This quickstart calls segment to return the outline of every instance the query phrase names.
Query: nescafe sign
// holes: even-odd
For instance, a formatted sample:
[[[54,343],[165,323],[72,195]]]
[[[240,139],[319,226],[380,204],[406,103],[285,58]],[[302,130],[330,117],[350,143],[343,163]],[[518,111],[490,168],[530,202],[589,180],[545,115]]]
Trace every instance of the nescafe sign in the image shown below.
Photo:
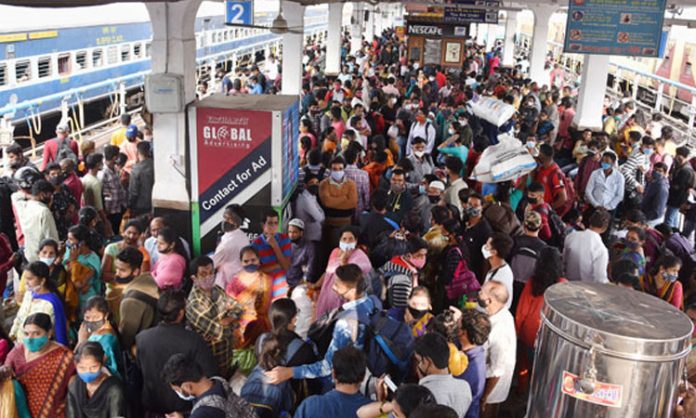
[[[436,26],[420,25],[408,25],[408,31],[410,35],[415,35],[436,36],[442,36],[443,32],[442,28]]]

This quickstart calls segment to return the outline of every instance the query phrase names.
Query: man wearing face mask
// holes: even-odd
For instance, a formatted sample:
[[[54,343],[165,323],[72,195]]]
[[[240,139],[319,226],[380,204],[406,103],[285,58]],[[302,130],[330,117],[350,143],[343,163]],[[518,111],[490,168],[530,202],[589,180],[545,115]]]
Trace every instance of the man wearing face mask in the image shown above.
[[[159,290],[156,283],[149,272],[140,272],[143,259],[143,255],[137,248],[127,247],[120,251],[115,260],[115,282],[125,284],[123,295],[119,305],[119,320],[118,327],[122,345],[128,352],[135,343],[135,337],[138,333],[155,325],[157,313],[157,301],[159,297]]]
[[[480,403],[482,417],[497,417],[501,405],[508,397],[515,367],[517,339],[514,320],[507,307],[509,296],[506,286],[499,282],[493,280],[484,283],[479,293],[478,300],[479,305],[488,314],[491,328],[488,340],[485,345],[487,353],[486,372],[486,383]]]
[[[446,174],[448,179],[448,186],[444,193],[444,199],[447,204],[455,206],[460,213],[463,211],[458,197],[460,190],[468,188],[468,186],[462,177],[462,173],[464,169],[464,164],[459,158],[450,156],[445,159]]]
[[[627,198],[625,203],[630,205],[639,204],[644,190],[645,178],[645,174],[650,170],[650,162],[649,158],[654,149],[654,140],[648,136],[644,136],[641,142],[640,151],[633,153],[620,168],[620,172],[624,176],[625,182],[625,191]]]
[[[651,178],[646,187],[641,203],[641,211],[646,215],[647,225],[654,228],[657,225],[663,222],[666,208],[669,191],[669,184],[667,174],[667,167],[663,162],[659,162],[654,165]]]
[[[235,337],[235,333],[239,328],[239,320],[243,308],[233,299],[227,296],[224,290],[215,284],[215,273],[213,261],[208,256],[200,256],[190,262],[190,271],[193,287],[187,301],[186,308],[186,320],[193,330],[206,340],[217,362],[221,376],[227,379],[231,377],[231,368],[233,361],[233,351],[235,340],[239,340],[239,336]]]
[[[490,268],[485,277],[484,282],[488,282],[494,280],[505,285],[507,291],[508,297],[505,307],[509,310],[513,301],[513,273],[511,267],[507,264],[506,260],[510,255],[514,242],[508,235],[500,232],[494,232],[488,240],[481,250],[484,259],[488,261]]]
[[[618,205],[623,200],[624,194],[624,185],[625,179],[618,170],[615,169],[616,155],[606,151],[602,157],[601,167],[593,172],[588,181],[585,190],[585,198],[588,204],[596,208],[603,208],[609,211],[614,211]]]
[[[304,237],[305,223],[300,219],[296,218],[288,221],[288,236],[292,244],[292,254],[289,268],[287,274],[287,278],[288,286],[294,287],[304,281],[314,282],[319,278],[315,268],[317,264],[315,242],[311,241],[307,241]]]
[[[471,270],[476,274],[478,279],[482,281],[484,277],[484,271],[485,261],[481,249],[493,232],[491,227],[487,220],[482,215],[482,207],[483,199],[478,193],[472,193],[467,200],[468,204],[467,213],[466,228],[464,232],[464,240],[469,250]]]
[[[421,137],[415,137],[412,143],[413,153],[407,157],[412,163],[414,168],[410,175],[409,179],[411,183],[420,183],[423,179],[425,175],[432,174],[434,170],[434,165],[431,155],[425,151],[426,145],[426,140]]]
[[[357,187],[354,181],[347,178],[345,174],[345,160],[341,157],[337,157],[332,160],[330,176],[319,183],[319,199],[323,207],[326,218],[324,223],[323,240],[327,247],[325,248],[333,248],[337,246],[338,242],[338,232],[341,228],[350,224],[358,202],[358,198]]]
[[[220,227],[222,234],[213,256],[213,260],[214,264],[217,268],[215,284],[224,289],[236,273],[240,271],[242,267],[239,260],[240,250],[251,244],[250,243],[248,236],[241,228],[244,218],[244,213],[240,205],[233,204],[226,207],[223,213],[223,220]]]
[[[63,183],[64,176],[58,163],[52,163],[47,166],[46,173],[46,179],[55,187],[50,208],[53,214],[60,239],[64,241],[67,237],[67,229],[74,224],[79,206],[70,192]]]
[[[190,401],[181,399],[167,384],[162,375],[163,370],[168,359],[175,354],[183,354],[191,357],[201,366],[202,372],[205,376],[213,376],[218,374],[217,363],[208,345],[201,336],[185,327],[185,321],[186,295],[181,291],[170,289],[162,292],[157,303],[158,312],[161,322],[154,327],[144,330],[136,335],[136,362],[143,376],[142,404],[145,410],[153,415],[162,415],[176,411],[191,411]]]
[[[414,204],[413,196],[410,191],[407,190],[406,175],[405,171],[401,169],[394,169],[391,174],[390,183],[390,189],[388,193],[387,214],[388,217],[398,223],[402,220],[405,215],[410,211]]]
[[[23,148],[16,142],[11,145],[7,147],[4,151],[7,157],[7,169],[4,175],[10,177],[14,175],[20,168],[28,166],[38,171],[36,167],[28,158],[24,156]]]
[[[41,171],[44,171],[49,163],[58,162],[68,154],[63,148],[69,148],[75,158],[79,154],[77,141],[73,140],[69,135],[70,130],[67,125],[58,125],[55,131],[56,137],[45,142],[41,167]],[[57,154],[62,154],[60,159]]]
[[[406,152],[409,157],[413,152],[412,144],[416,137],[424,138],[426,142],[424,152],[431,155],[435,145],[436,130],[432,123],[426,119],[426,115],[422,110],[418,110],[416,114],[416,123],[412,124],[410,128],[406,145]]]
[[[18,222],[24,234],[25,257],[29,262],[38,261],[39,243],[45,239],[52,239],[58,241],[59,237],[54,218],[49,208],[52,198],[54,190],[54,186],[46,180],[37,180],[31,188],[32,196],[23,209],[17,213],[18,217]]]
[[[429,228],[431,223],[431,211],[434,206],[442,204],[442,205],[446,204],[442,200],[442,194],[445,189],[445,185],[433,175],[427,175],[424,179],[424,184],[419,185],[419,195],[414,202],[414,206],[420,215],[422,224],[427,228]]]

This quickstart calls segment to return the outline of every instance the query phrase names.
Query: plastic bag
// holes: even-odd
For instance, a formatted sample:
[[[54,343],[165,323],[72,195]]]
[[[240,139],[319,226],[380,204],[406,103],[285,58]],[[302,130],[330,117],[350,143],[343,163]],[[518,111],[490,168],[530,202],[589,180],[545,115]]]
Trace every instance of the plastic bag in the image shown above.
[[[516,112],[514,106],[508,104],[495,98],[489,97],[479,97],[476,102],[471,102],[471,110],[475,116],[488,122],[498,127],[500,127],[513,117]]]
[[[500,143],[490,146],[484,150],[470,177],[472,179],[484,183],[499,183],[515,179],[532,171],[537,165],[533,157],[521,143],[520,141],[508,135],[503,135],[499,136]]]

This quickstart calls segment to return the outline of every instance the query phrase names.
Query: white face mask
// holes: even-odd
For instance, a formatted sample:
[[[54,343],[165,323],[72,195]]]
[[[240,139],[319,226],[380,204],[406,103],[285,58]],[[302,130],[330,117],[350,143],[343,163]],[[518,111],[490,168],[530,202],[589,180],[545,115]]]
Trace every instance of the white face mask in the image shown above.
[[[491,257],[492,256],[491,252],[487,249],[486,245],[484,245],[481,250],[483,255],[484,259],[487,259]]]
[[[185,401],[191,401],[195,400],[196,397],[193,395],[185,395],[181,392],[177,390],[175,390],[175,392],[179,398]]]
[[[455,130],[452,128],[451,127],[448,131],[449,135],[453,135],[455,134]]]
[[[341,242],[343,241],[339,242],[339,248],[343,251],[345,252],[353,250],[356,248],[356,244],[355,242],[351,243]]]
[[[425,154],[425,152],[423,151],[414,151],[414,155],[419,158],[422,158]]]
[[[50,267],[54,262],[56,258],[57,257],[48,257],[46,258],[40,258],[40,261]]]

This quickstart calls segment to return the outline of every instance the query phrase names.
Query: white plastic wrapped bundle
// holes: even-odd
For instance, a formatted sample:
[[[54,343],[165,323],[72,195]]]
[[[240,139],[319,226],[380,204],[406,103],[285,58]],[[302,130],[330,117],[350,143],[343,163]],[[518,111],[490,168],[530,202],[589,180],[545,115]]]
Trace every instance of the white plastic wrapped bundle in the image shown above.
[[[485,149],[471,174],[470,178],[484,183],[499,183],[515,179],[533,170],[537,166],[536,162],[519,140],[509,135],[500,135],[498,138],[500,142]]]
[[[479,97],[477,101],[471,103],[471,108],[475,116],[484,120],[498,127],[502,126],[505,123],[515,114],[515,110],[514,106],[507,104],[500,100],[490,97]]]

